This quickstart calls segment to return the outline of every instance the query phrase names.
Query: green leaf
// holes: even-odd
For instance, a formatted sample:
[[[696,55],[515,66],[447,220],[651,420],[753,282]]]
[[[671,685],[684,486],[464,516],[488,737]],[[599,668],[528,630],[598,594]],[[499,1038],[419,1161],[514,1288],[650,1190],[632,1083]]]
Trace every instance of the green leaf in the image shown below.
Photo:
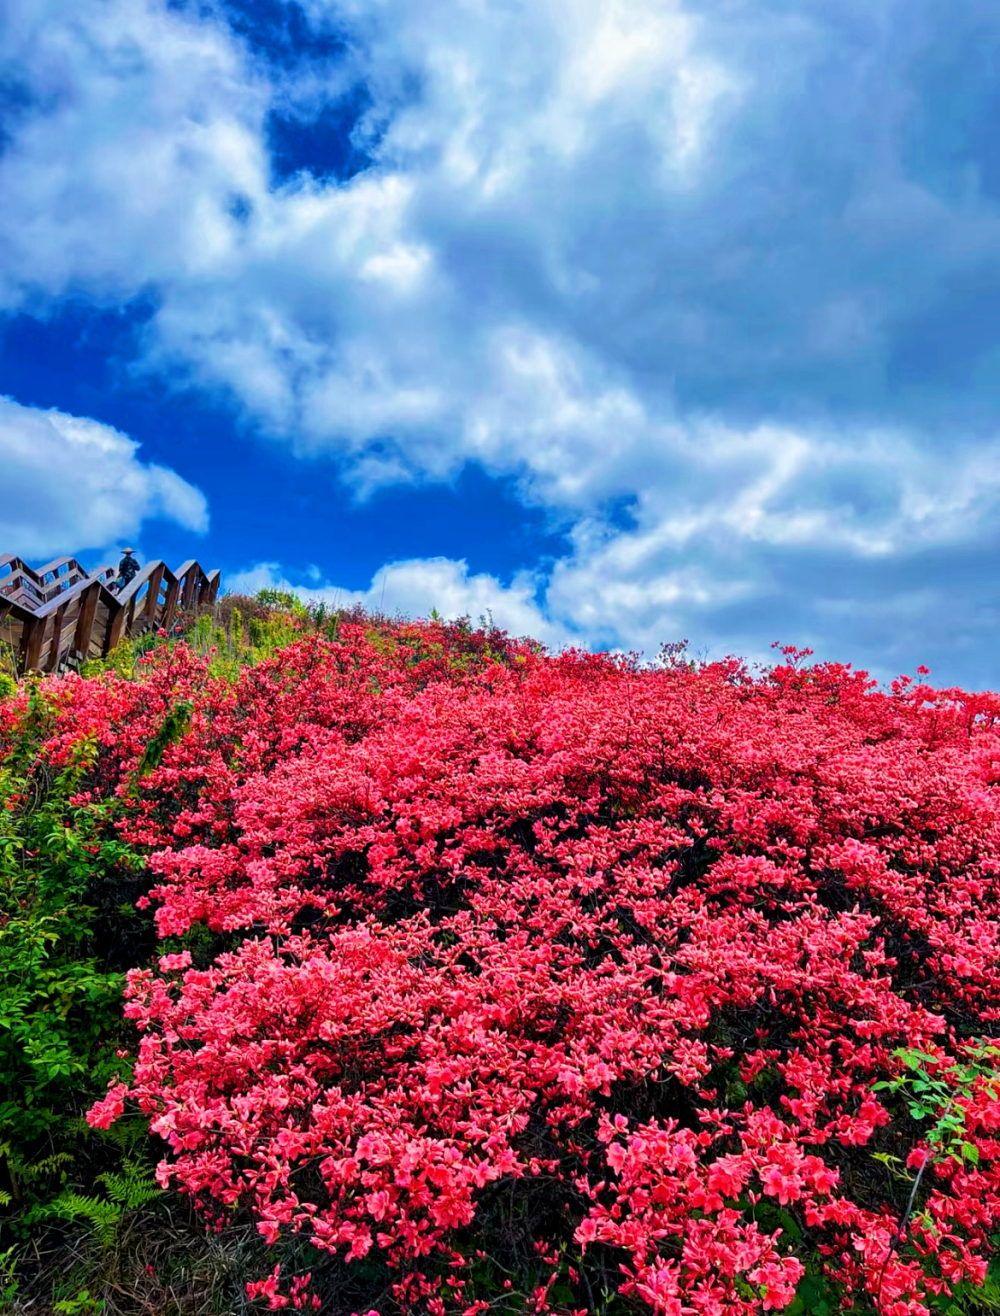
[[[837,1300],[832,1294],[829,1283],[824,1276],[806,1275],[799,1283],[793,1303],[785,1311],[785,1316],[829,1316],[836,1310]]]

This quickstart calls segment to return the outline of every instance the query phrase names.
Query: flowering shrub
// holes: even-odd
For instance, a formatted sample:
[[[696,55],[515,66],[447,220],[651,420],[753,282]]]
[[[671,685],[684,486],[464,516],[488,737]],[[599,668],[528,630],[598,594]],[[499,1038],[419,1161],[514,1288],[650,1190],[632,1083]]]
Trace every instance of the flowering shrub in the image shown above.
[[[113,1084],[88,1118],[102,1128],[136,1104],[171,1148],[158,1176],[191,1196],[216,1226],[248,1210],[277,1254],[273,1272],[249,1287],[267,1305],[364,1310],[363,1302],[467,1316],[489,1309],[583,1312],[615,1301],[668,1316],[719,1316],[783,1310],[817,1288],[850,1309],[919,1316],[963,1284],[982,1284],[1000,1232],[1000,1099],[992,1070],[967,1067],[1000,1024],[1000,698],[899,681],[884,695],[863,674],[832,663],[807,669],[793,648],[772,671],[754,678],[739,661],[641,671],[635,662],[575,653],[547,657],[534,646],[434,623],[368,629],[358,620],[302,639],[231,681],[216,680],[189,649],[154,651],[139,682],[65,679],[56,686],[62,713],[45,751],[59,765],[83,736],[102,746],[98,788],[119,793],[125,839],[151,852],[151,901],[165,954],[128,976],[126,1012],[143,1035],[131,1080]],[[923,1056],[931,1094],[967,1154],[939,1158],[898,1079],[911,1052]],[[913,1210],[910,1189],[929,1157]]]

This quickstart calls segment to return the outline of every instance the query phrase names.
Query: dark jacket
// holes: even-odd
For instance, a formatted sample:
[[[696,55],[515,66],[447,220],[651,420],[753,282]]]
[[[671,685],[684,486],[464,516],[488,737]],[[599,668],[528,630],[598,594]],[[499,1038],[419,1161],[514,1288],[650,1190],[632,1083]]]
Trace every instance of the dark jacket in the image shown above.
[[[118,579],[124,584],[128,584],[140,570],[139,565],[134,556],[130,555],[125,555],[120,562],[118,572]]]

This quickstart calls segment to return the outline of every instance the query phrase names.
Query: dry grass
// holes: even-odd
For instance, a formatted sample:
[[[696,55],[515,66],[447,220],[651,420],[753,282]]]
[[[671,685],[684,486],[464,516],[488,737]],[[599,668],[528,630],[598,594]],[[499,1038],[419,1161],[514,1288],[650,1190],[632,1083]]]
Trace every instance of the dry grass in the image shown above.
[[[17,1267],[18,1291],[5,1302],[0,1298],[0,1316],[170,1316],[241,1316],[252,1311],[244,1290],[246,1280],[268,1272],[272,1265],[264,1265],[264,1246],[251,1223],[229,1225],[222,1235],[208,1234],[184,1201],[172,1196],[125,1216],[112,1245],[102,1246],[90,1231],[58,1230],[29,1244]]]

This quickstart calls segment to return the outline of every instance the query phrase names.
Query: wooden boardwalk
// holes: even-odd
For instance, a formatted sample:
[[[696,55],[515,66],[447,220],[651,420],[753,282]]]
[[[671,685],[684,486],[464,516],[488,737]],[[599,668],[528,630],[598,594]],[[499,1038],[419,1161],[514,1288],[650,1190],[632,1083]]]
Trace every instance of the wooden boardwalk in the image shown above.
[[[8,656],[20,676],[31,671],[54,673],[77,668],[84,661],[105,656],[124,638],[171,625],[178,610],[197,611],[215,604],[220,578],[218,570],[206,573],[194,559],[172,572],[163,561],[149,562],[119,594],[109,588],[117,577],[117,569],[107,565],[87,573],[74,558],[61,557],[35,570],[16,557],[0,555],[0,658]]]

